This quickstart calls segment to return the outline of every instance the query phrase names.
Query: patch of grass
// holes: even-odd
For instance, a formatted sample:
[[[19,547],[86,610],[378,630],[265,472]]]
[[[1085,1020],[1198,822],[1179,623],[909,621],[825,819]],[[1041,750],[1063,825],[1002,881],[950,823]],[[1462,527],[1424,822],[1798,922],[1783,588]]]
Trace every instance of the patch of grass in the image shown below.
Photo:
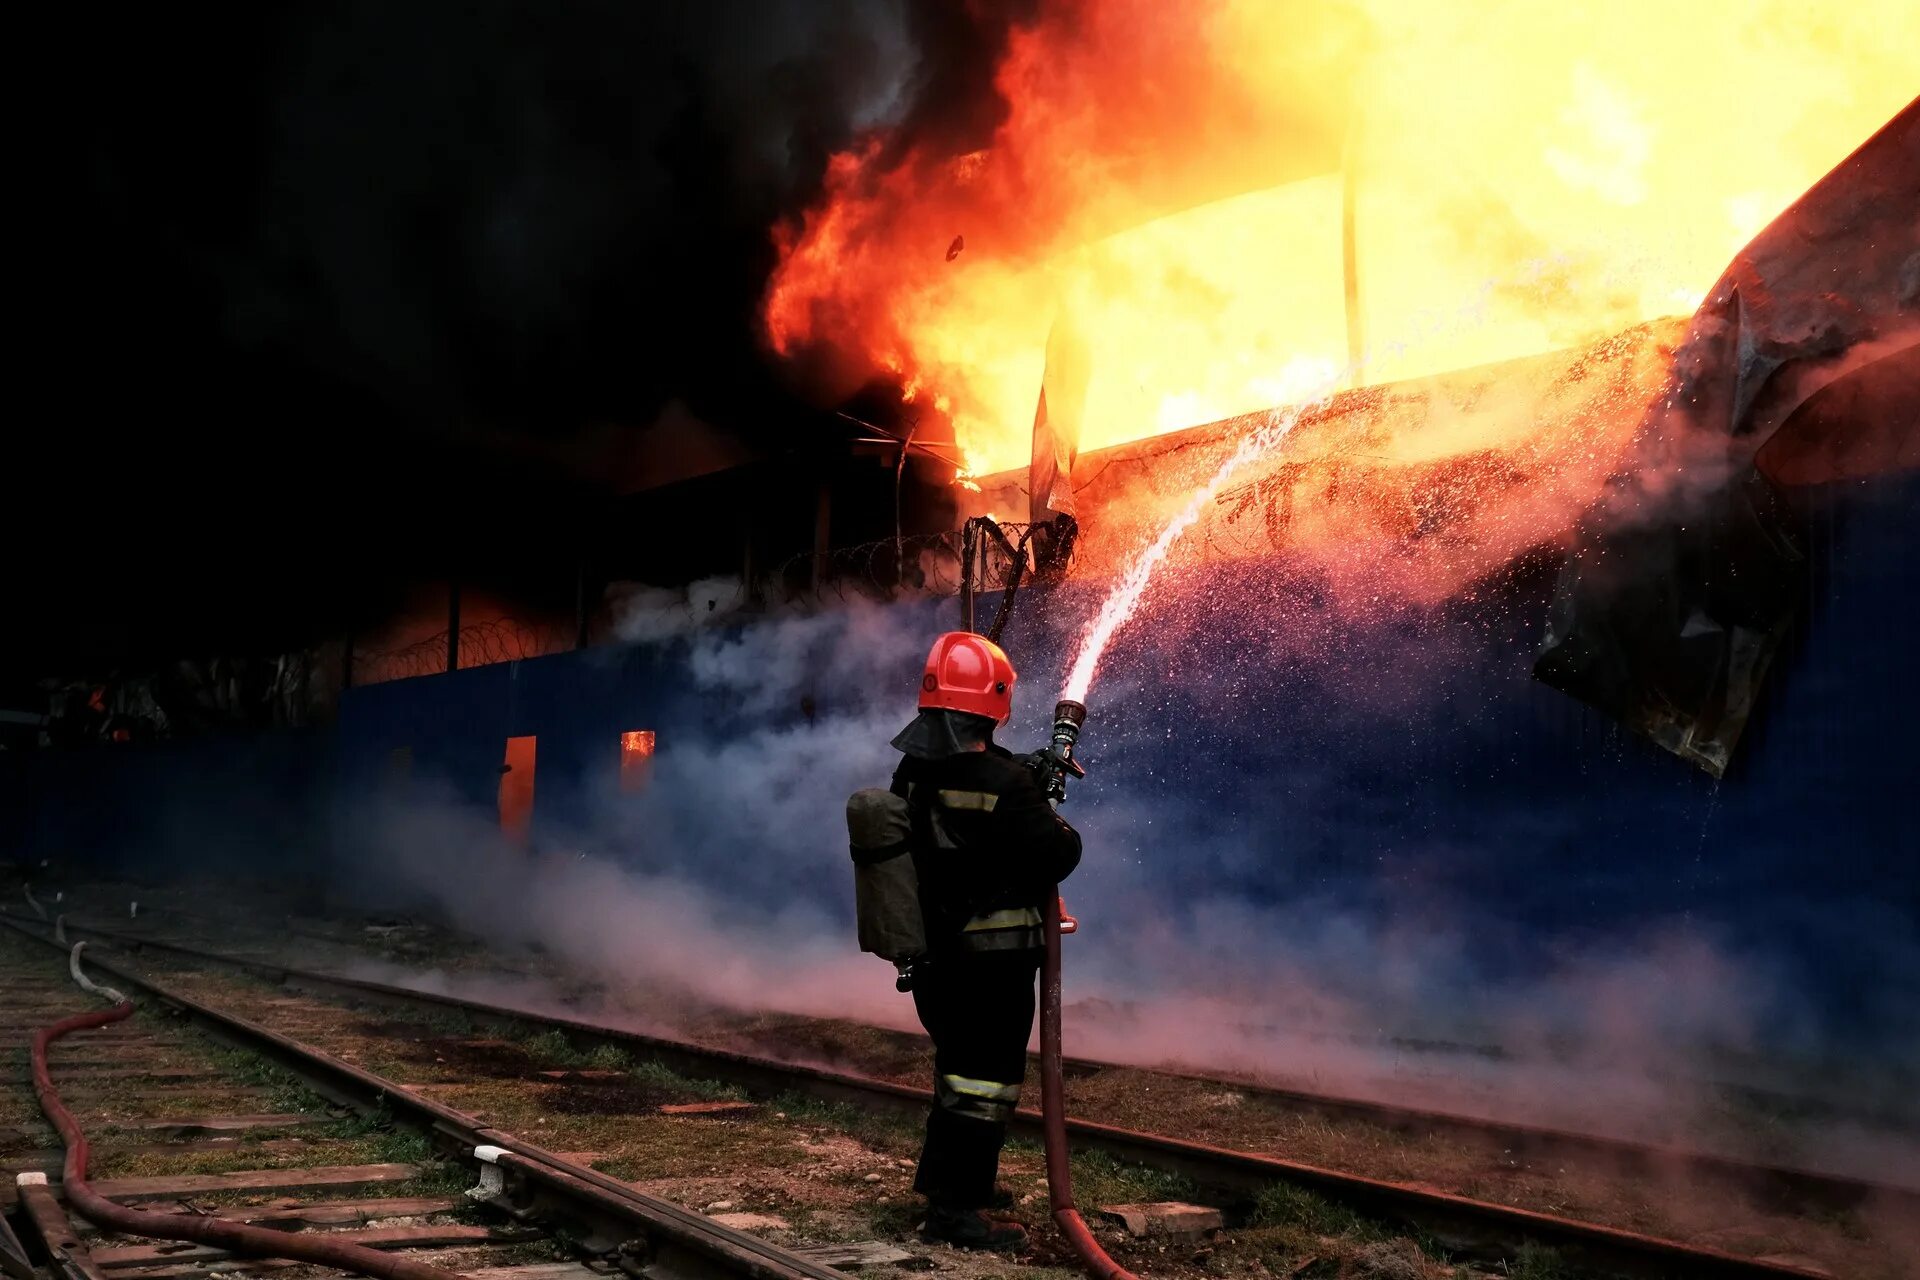
[[[745,1091],[737,1086],[715,1080],[690,1078],[673,1071],[655,1058],[631,1066],[628,1073],[636,1083],[691,1096],[695,1099],[705,1101],[741,1101],[747,1098]]]
[[[596,1171],[619,1181],[630,1182],[640,1181],[647,1176],[648,1171],[641,1161],[633,1157],[617,1157],[594,1161],[591,1166]]]
[[[428,1132],[400,1123],[383,1101],[377,1110],[344,1116],[322,1131],[327,1138],[353,1142],[358,1153],[352,1161],[308,1161],[304,1163],[388,1163],[417,1165],[429,1171],[422,1179],[433,1188],[417,1194],[427,1195],[462,1189],[473,1182],[472,1173],[456,1161],[448,1161],[444,1152]]]
[[[592,1162],[595,1169],[626,1182],[735,1175],[741,1170],[793,1168],[815,1158],[816,1153],[794,1141],[789,1134],[755,1123],[714,1123],[703,1120],[655,1116],[619,1116],[584,1125],[571,1123],[548,1130],[520,1128],[521,1135],[552,1149],[597,1151],[606,1157]]]
[[[477,1177],[473,1170],[460,1162],[451,1160],[433,1160],[423,1163],[426,1172],[404,1184],[405,1189],[388,1193],[395,1196],[419,1197],[442,1196],[461,1192],[475,1185]]]
[[[789,1207],[779,1213],[793,1234],[810,1242],[825,1243],[845,1243],[870,1238],[865,1232],[865,1224],[857,1219],[850,1219],[844,1212],[824,1211],[809,1207]]]
[[[324,1143],[290,1149],[271,1149],[243,1143],[225,1151],[160,1151],[116,1153],[110,1148],[97,1152],[90,1171],[95,1177],[106,1178],[216,1174],[247,1170],[313,1167],[322,1165],[371,1163],[385,1160],[372,1146],[355,1143]]]
[[[1407,1280],[1433,1275],[1434,1265],[1447,1266],[1450,1261],[1434,1239],[1418,1233],[1398,1232],[1305,1188],[1276,1182],[1261,1190],[1243,1228],[1234,1231],[1215,1261],[1231,1258],[1247,1259],[1282,1275]],[[1526,1280],[1547,1280],[1529,1275]]]
[[[409,1061],[405,1058],[391,1055],[378,1049],[363,1054],[356,1064],[370,1073],[386,1079],[406,1083],[411,1075],[415,1080],[422,1074],[417,1064]]]
[[[194,1087],[189,1091],[158,1093],[143,1092],[143,1081],[134,1077],[85,1088],[62,1086],[61,1093],[71,1107],[101,1129],[118,1129],[128,1117],[177,1120],[208,1115],[253,1114],[272,1104],[256,1094],[237,1095],[231,1087],[215,1084]]]
[[[556,1028],[520,1039],[519,1047],[538,1066],[549,1069],[617,1071],[626,1073],[637,1086],[654,1088],[686,1100],[717,1101],[744,1101],[749,1097],[741,1087],[716,1080],[688,1077],[675,1071],[653,1057],[638,1061],[622,1046],[604,1043],[588,1051],[580,1051]]]
[[[475,1030],[471,1016],[463,1010],[435,1006],[417,1009],[406,1007],[400,1015],[409,1020],[447,1037],[462,1037],[471,1036]]]
[[[1253,1227],[1292,1227],[1322,1236],[1367,1240],[1383,1239],[1385,1234],[1376,1223],[1309,1190],[1286,1183],[1272,1183],[1259,1192],[1247,1224]]]
[[[1070,1165],[1076,1199],[1084,1206],[1096,1208],[1104,1204],[1188,1200],[1195,1197],[1195,1185],[1186,1177],[1121,1161],[1103,1152],[1081,1152],[1072,1156]]]
[[[537,1061],[550,1066],[575,1067],[582,1065],[588,1057],[576,1050],[567,1037],[555,1028],[521,1038],[520,1044],[523,1051]]]
[[[1869,1241],[1873,1235],[1854,1207],[1826,1207],[1809,1210],[1806,1215],[1810,1220],[1833,1230],[1844,1238],[1857,1242]]]
[[[767,1105],[786,1114],[791,1121],[833,1129],[878,1150],[904,1155],[917,1151],[923,1128],[921,1119],[903,1115],[890,1109],[868,1110],[845,1103],[821,1101],[795,1092],[775,1096]]]
[[[521,1039],[520,1046],[528,1056],[544,1067],[553,1068],[625,1071],[637,1084],[658,1088],[694,1100],[746,1100],[746,1093],[738,1087],[715,1080],[692,1078],[679,1074],[654,1058],[636,1062],[628,1051],[619,1045],[603,1043],[588,1051],[579,1050],[559,1029],[549,1029]]]
[[[1501,1263],[1501,1274],[1516,1280],[1569,1280],[1573,1273],[1557,1250],[1527,1240],[1520,1247],[1513,1258]]]
[[[296,1111],[310,1113],[326,1110],[328,1105],[325,1099],[303,1084],[289,1072],[255,1052],[222,1044],[211,1044],[204,1047],[204,1058],[224,1075],[246,1084],[266,1089],[270,1109],[276,1112]]]
[[[612,1044],[603,1044],[598,1046],[587,1055],[586,1064],[589,1068],[597,1070],[629,1070],[634,1065],[631,1056],[623,1047]]]
[[[340,1139],[357,1140],[367,1145],[370,1162],[428,1164],[440,1158],[440,1152],[427,1132],[400,1124],[383,1099],[377,1110],[347,1115],[326,1128],[327,1136]]]
[[[373,1142],[378,1162],[387,1163],[431,1164],[439,1159],[439,1154],[431,1138],[426,1133],[410,1129],[396,1129],[375,1138]]]
[[[43,1116],[36,1102],[29,1093],[13,1097],[0,1096],[0,1122],[12,1126],[46,1128]]]
[[[908,1200],[877,1202],[870,1207],[868,1218],[869,1228],[876,1239],[896,1239],[911,1234],[926,1215],[925,1205],[916,1197]]]
[[[508,1267],[575,1260],[572,1252],[558,1236],[536,1240],[496,1246],[488,1250],[485,1256],[485,1267]]]

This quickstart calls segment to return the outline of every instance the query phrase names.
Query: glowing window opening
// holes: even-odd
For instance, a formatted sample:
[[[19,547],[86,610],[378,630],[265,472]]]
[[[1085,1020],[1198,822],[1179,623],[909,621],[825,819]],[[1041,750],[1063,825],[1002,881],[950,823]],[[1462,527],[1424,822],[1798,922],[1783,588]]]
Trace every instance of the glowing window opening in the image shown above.
[[[529,832],[533,813],[537,738],[533,735],[506,738],[504,761],[500,773],[498,793],[499,815],[502,833],[515,843],[524,841]]]
[[[620,787],[623,792],[634,792],[645,788],[650,777],[652,760],[656,747],[656,735],[654,730],[633,730],[622,732],[620,740]]]

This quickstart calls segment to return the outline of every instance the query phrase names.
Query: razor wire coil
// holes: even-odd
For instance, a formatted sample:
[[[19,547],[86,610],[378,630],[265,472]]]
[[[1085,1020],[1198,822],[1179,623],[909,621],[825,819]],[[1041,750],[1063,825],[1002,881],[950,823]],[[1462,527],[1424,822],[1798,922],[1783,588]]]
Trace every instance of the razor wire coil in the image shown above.
[[[509,617],[461,626],[459,633],[459,665],[462,669],[549,655],[575,647],[576,629],[567,625],[531,623]],[[380,683],[419,676],[443,674],[447,671],[448,631],[443,629],[433,635],[394,649],[371,651],[355,654],[353,676],[355,683]]]
[[[788,603],[850,603],[856,600],[882,601],[907,596],[950,599],[961,594],[964,575],[963,531],[955,530],[877,540],[818,553],[805,551],[788,558],[773,572],[772,594]],[[983,591],[1002,588],[1015,562],[994,539],[980,540],[981,566],[976,586]],[[1028,524],[1004,521],[1000,526],[1011,544],[1021,546]]]

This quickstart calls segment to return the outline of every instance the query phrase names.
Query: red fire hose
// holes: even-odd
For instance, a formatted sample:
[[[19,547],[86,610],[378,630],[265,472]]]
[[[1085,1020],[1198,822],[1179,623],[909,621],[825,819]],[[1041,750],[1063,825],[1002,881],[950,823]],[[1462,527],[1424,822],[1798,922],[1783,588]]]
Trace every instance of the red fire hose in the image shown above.
[[[1044,929],[1045,947],[1041,978],[1040,1047],[1044,1144],[1053,1220],[1075,1250],[1087,1272],[1098,1280],[1137,1280],[1132,1274],[1114,1262],[1095,1239],[1076,1206],[1073,1195],[1066,1133],[1062,1062],[1061,1007],[1062,1003],[1061,936],[1076,927],[1078,922],[1067,924],[1058,895],[1050,897]]]
[[[69,1033],[120,1022],[133,1014],[134,1006],[117,992],[92,986],[79,971],[79,955],[85,943],[76,945],[72,959],[73,975],[90,989],[120,1000],[113,1009],[73,1016],[37,1031],[31,1051],[34,1085],[43,1112],[59,1132],[66,1149],[62,1187],[69,1204],[90,1222],[120,1233],[206,1244],[244,1255],[287,1259],[354,1272],[381,1280],[460,1280],[455,1272],[324,1236],[310,1236],[262,1228],[212,1217],[153,1213],[128,1208],[101,1197],[86,1181],[89,1141],[51,1083],[47,1059],[48,1046]]]

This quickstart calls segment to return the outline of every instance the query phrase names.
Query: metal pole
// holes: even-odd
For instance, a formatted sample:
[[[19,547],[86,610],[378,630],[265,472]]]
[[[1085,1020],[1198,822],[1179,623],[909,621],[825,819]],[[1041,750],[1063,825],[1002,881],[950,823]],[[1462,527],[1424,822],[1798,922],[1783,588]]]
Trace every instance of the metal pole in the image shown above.
[[[827,480],[822,479],[817,490],[815,519],[813,588],[816,596],[821,589],[825,578],[830,545],[831,487]]]
[[[906,434],[900,445],[896,462],[894,481],[896,575],[904,575],[902,492],[904,472],[918,422],[918,414],[908,420]]]
[[[446,671],[451,674],[459,669],[460,601],[460,587],[458,581],[450,579],[448,586],[448,614]]]
[[[970,632],[975,630],[975,602],[974,573],[977,548],[977,525],[975,519],[970,518],[963,524],[960,587],[961,617],[961,629]]]
[[[1364,334],[1360,307],[1357,265],[1357,233],[1356,224],[1359,111],[1357,104],[1351,107],[1342,153],[1342,247],[1346,329],[1349,360],[1349,386],[1358,387],[1361,382],[1361,364],[1364,348]]]
[[[576,650],[586,648],[588,643],[588,619],[586,601],[586,588],[587,568],[586,563],[583,558],[578,564],[576,578],[576,627],[575,646]]]
[[[741,524],[741,580],[743,601],[750,607],[757,607],[759,596],[755,579],[754,552],[754,531],[751,516],[743,513]]]

